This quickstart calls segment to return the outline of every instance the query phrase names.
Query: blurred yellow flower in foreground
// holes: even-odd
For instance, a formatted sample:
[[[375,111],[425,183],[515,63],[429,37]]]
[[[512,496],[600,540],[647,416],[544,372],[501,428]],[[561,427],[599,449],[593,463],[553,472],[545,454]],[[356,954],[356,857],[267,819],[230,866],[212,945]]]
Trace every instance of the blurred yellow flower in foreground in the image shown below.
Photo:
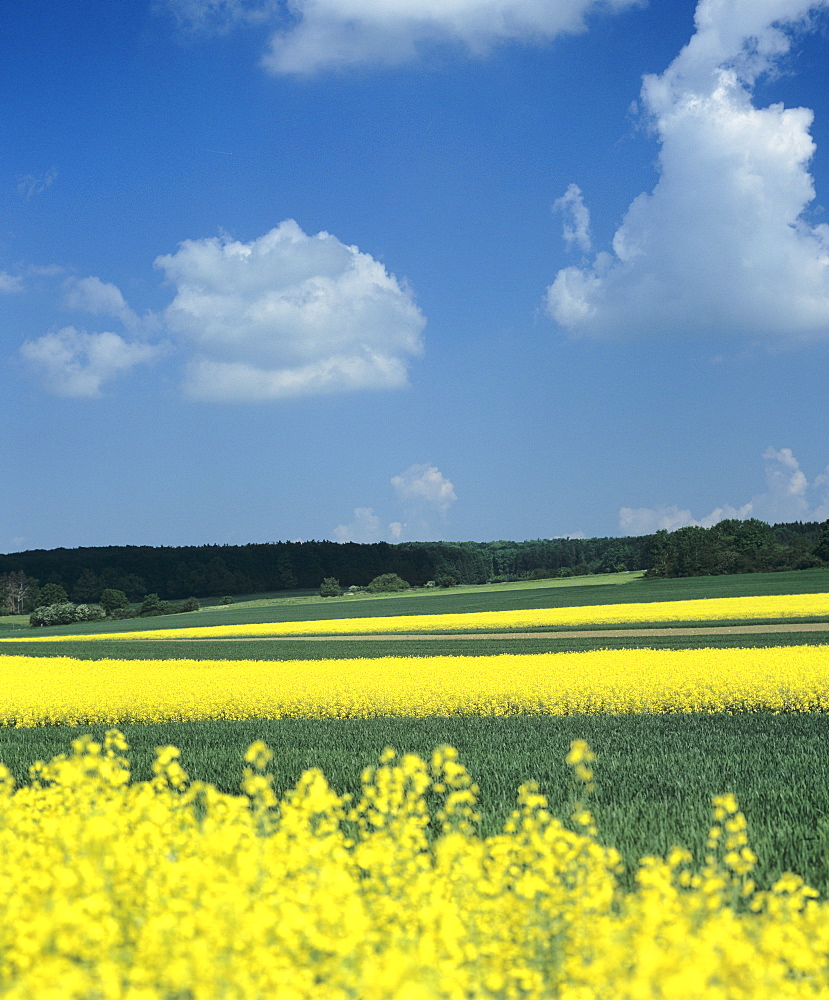
[[[303,772],[295,788],[278,801],[263,770],[270,752],[260,741],[250,747],[241,795],[229,795],[187,777],[175,747],[160,748],[151,782],[131,782],[124,737],[110,732],[103,746],[87,737],[74,741],[72,753],[35,766],[31,784],[17,789],[4,771],[0,788],[0,993],[15,1000],[170,1000],[174,998],[257,1000],[271,996],[293,1000],[455,1000],[459,998],[602,1000],[606,998],[793,998],[829,996],[829,906],[798,875],[786,872],[767,893],[756,890],[745,819],[732,795],[714,799],[715,848],[699,863],[682,847],[641,860],[632,892],[619,888],[620,855],[599,842],[588,811],[576,813],[572,830],[553,817],[546,799],[532,782],[522,786],[503,832],[486,838],[478,834],[477,787],[451,747],[439,747],[428,761],[386,750],[379,765],[366,769],[358,800],[336,794],[318,768]],[[575,766],[593,757],[585,743],[570,748]]]

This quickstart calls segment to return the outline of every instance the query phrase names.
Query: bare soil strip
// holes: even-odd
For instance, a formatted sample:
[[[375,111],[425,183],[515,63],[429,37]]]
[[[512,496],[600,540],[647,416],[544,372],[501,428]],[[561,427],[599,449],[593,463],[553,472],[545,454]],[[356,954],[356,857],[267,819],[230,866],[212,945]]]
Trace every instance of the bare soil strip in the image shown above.
[[[777,624],[710,627],[679,627],[570,631],[519,632],[429,633],[354,634],[344,635],[293,635],[198,637],[204,640],[219,641],[386,641],[491,639],[552,638],[614,638],[704,635],[732,635],[774,633],[829,632],[829,622],[796,624]],[[194,641],[192,636],[180,641]]]

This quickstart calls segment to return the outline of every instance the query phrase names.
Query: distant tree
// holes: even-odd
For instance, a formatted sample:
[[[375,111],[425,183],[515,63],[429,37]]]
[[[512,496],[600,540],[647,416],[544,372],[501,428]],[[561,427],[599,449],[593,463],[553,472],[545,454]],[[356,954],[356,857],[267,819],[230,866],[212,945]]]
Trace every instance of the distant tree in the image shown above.
[[[34,604],[35,608],[48,606],[59,603],[64,603],[68,601],[68,596],[66,590],[61,584],[55,583],[46,583],[40,590]]]
[[[138,600],[142,594],[147,594],[147,587],[144,579],[134,573],[130,573],[123,576],[118,579],[117,584],[118,589],[123,590],[130,600]]]
[[[667,529],[659,529],[650,538],[648,549],[648,558],[651,565],[644,575],[648,577],[663,577],[668,575],[668,557],[670,544]]]
[[[143,617],[154,616],[164,614],[164,604],[157,593],[153,593],[145,596],[141,602],[138,610],[138,614]]]
[[[206,578],[205,582],[207,593],[218,594],[234,591],[239,592],[245,588],[237,588],[234,574],[230,572],[224,559],[220,556],[216,556],[208,562],[205,568]]]
[[[774,535],[770,525],[756,518],[748,519],[724,519],[711,527],[710,536],[724,547],[740,553],[755,553],[774,546]]]
[[[319,593],[321,597],[341,596],[343,592],[339,582],[336,578],[330,577],[325,577],[322,581],[319,588]]]
[[[10,614],[22,614],[32,610],[38,593],[37,581],[28,577],[24,571],[13,571],[0,578],[0,605]]]
[[[92,570],[87,568],[83,570],[73,587],[71,593],[72,600],[77,603],[82,603],[95,602],[99,600],[103,588],[98,577]]]
[[[368,584],[366,589],[371,593],[394,592],[410,589],[410,584],[395,573],[386,573],[376,577]]]
[[[113,588],[107,588],[102,593],[100,599],[100,604],[107,615],[111,615],[113,612],[123,610],[129,606],[129,601],[126,594],[121,590]]]
[[[829,520],[822,522],[821,530],[815,550],[814,554],[825,563],[829,563]]]
[[[190,597],[175,605],[173,609],[175,613],[182,613],[198,611],[200,608],[200,603],[196,597]]]
[[[231,595],[226,595],[221,598],[220,603],[222,605],[230,605],[234,603],[234,599]]]
[[[286,552],[282,552],[277,559],[276,566],[279,584],[280,589],[291,590],[297,588],[298,584],[291,562],[290,555]]]

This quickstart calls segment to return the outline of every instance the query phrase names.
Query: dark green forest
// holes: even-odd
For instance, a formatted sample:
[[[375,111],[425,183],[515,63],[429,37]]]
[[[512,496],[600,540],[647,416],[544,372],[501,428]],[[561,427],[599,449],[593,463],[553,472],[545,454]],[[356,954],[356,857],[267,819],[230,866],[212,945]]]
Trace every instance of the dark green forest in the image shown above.
[[[165,600],[318,588],[324,577],[335,577],[343,587],[364,586],[381,573],[395,573],[415,587],[433,581],[440,586],[640,570],[651,576],[678,577],[812,568],[829,564],[829,521],[770,525],[756,519],[723,521],[709,528],[691,527],[634,537],[568,538],[481,542],[336,543],[331,541],[286,542],[174,547],[118,546],[39,550],[0,555],[0,599],[25,580],[30,590],[50,584],[62,587],[74,602],[97,602],[106,588],[118,589],[135,601],[152,592]],[[12,601],[6,600],[6,610],[17,610]]]

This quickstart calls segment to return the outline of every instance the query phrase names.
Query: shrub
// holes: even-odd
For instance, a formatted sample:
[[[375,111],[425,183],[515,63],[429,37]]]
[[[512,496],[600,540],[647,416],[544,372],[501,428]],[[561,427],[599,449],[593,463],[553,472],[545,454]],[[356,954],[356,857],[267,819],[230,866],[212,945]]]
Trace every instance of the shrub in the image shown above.
[[[338,579],[331,577],[327,577],[320,583],[319,593],[321,597],[342,596],[342,589]]]
[[[75,608],[75,621],[97,621],[105,618],[105,612],[103,608],[100,604],[78,604]]]
[[[234,603],[234,599],[231,595],[226,595],[221,598],[220,605],[229,605]]]
[[[107,615],[108,620],[120,620],[131,619],[137,617],[137,612],[129,607],[116,609]]]
[[[436,577],[436,581],[437,586],[447,588],[457,586],[458,582],[457,578],[451,573],[441,573]]]
[[[387,573],[376,577],[368,584],[367,589],[370,593],[380,593],[402,591],[410,588],[410,584],[394,573]]]
[[[34,609],[30,616],[30,625],[37,627],[70,624],[75,621],[75,604],[65,601]]]
[[[529,581],[547,579],[555,576],[556,571],[543,568],[535,568],[528,571],[523,574],[523,579]]]
[[[181,613],[193,612],[200,609],[200,604],[197,598],[191,596],[183,601],[175,605],[175,613]]]
[[[93,604],[89,605],[83,604],[76,605],[68,601],[64,601],[34,609],[30,616],[30,627],[41,627],[62,625],[85,621],[95,621],[103,619],[105,615],[103,608],[99,605]]]

